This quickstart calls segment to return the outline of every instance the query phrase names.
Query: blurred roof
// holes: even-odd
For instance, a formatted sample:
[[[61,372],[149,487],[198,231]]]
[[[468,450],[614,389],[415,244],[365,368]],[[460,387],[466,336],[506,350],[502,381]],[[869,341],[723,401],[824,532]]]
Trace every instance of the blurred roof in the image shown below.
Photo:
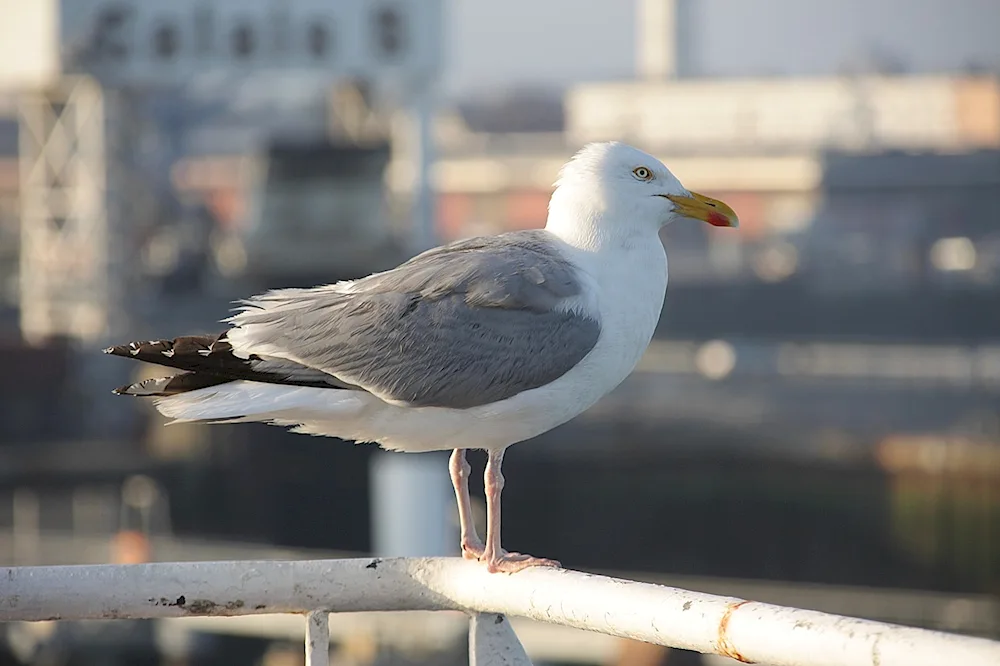
[[[879,188],[903,186],[909,187],[955,185],[966,187],[979,185],[1000,186],[1000,150],[982,150],[960,154],[922,153],[893,152],[861,155],[856,154],[830,153],[824,157],[823,186],[827,188]]]

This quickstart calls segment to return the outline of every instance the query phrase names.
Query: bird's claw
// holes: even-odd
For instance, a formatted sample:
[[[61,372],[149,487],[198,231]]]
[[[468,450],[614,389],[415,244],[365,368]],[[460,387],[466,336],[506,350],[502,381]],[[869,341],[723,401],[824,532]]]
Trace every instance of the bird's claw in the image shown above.
[[[481,541],[463,540],[461,544],[462,557],[467,560],[480,560],[485,552],[485,546]]]
[[[501,550],[500,554],[493,557],[487,555],[485,546],[480,542],[462,542],[462,555],[464,559],[475,560],[485,563],[488,571],[492,573],[515,573],[531,567],[544,567],[561,568],[561,564],[556,560],[536,557],[526,554]]]
[[[479,561],[485,560],[487,569],[490,573],[496,573],[500,572],[509,574],[516,573],[525,569],[535,567],[540,567],[561,568],[560,562],[552,559],[535,557],[527,554],[517,553],[509,553],[504,551],[500,556],[492,559],[483,558]]]

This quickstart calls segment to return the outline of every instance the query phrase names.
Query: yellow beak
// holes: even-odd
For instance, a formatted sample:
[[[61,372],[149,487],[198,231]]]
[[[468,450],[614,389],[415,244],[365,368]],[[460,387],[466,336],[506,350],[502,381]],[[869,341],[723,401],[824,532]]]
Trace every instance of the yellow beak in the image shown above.
[[[693,219],[700,220],[717,227],[731,227],[735,228],[739,226],[738,216],[732,208],[723,202],[691,191],[690,196],[670,195],[663,195],[675,204],[675,213]]]

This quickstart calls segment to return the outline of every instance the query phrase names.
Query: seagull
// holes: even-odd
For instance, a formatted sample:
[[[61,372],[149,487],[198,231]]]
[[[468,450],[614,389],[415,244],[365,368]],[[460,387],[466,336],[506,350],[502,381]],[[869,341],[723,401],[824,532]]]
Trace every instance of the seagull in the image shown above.
[[[460,240],[423,252],[391,270],[313,288],[272,290],[241,301],[223,333],[125,344],[104,349],[106,353],[179,369],[181,373],[119,387],[115,394],[151,397],[160,413],[176,421],[261,422],[291,428],[295,432],[378,444],[388,450],[410,452],[450,450],[449,469],[458,504],[463,558],[481,561],[490,572],[514,573],[532,566],[560,567],[557,561],[504,550],[501,545],[502,462],[507,448],[563,424],[589,408],[629,376],[647,347],[659,319],[668,281],[666,253],[657,232],[678,217],[699,220],[716,227],[738,227],[737,214],[721,201],[687,190],[659,159],[619,141],[587,144],[562,167],[550,200],[545,228]],[[481,541],[473,522],[466,449],[485,449],[486,539]]]

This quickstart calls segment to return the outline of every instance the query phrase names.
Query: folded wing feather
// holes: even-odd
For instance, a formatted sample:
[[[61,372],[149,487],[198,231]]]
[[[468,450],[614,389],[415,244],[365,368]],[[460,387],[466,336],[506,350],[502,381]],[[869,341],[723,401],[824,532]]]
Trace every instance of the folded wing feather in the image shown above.
[[[528,231],[458,242],[423,253],[392,270],[355,281],[308,289],[274,290],[246,300],[237,314],[227,320],[233,327],[213,340],[204,336],[173,340],[167,357],[167,341],[140,344],[136,353],[128,346],[113,348],[115,353],[229,381],[239,379],[367,391],[389,402],[418,406],[465,408],[501,400],[556,380],[586,356],[596,343],[601,330],[596,318],[574,306],[583,290],[581,277],[542,231]],[[209,380],[187,377],[176,382],[194,387]],[[125,393],[149,395],[136,389]]]

